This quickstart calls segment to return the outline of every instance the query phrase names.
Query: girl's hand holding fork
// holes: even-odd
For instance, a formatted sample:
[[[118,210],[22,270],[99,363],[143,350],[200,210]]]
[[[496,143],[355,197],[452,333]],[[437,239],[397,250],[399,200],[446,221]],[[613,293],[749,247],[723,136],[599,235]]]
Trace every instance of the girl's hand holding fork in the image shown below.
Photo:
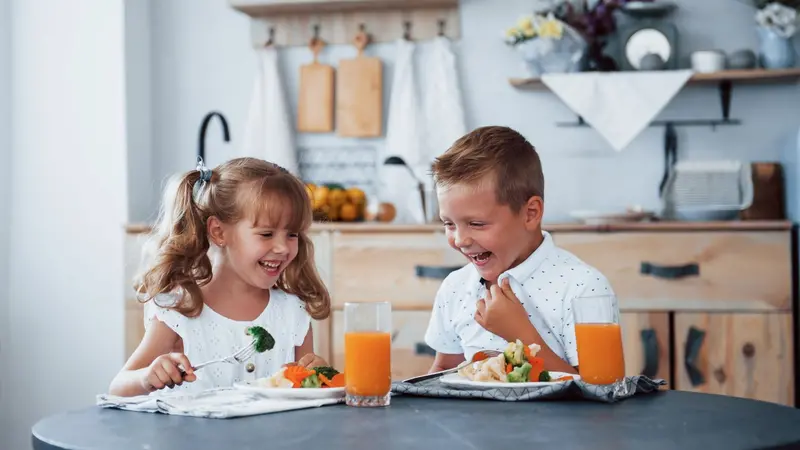
[[[182,353],[173,352],[156,357],[144,373],[141,381],[144,388],[149,392],[162,389],[168,387],[180,386],[183,382],[193,382],[197,379],[187,356]],[[185,375],[181,375],[181,369],[179,365],[185,370]]]

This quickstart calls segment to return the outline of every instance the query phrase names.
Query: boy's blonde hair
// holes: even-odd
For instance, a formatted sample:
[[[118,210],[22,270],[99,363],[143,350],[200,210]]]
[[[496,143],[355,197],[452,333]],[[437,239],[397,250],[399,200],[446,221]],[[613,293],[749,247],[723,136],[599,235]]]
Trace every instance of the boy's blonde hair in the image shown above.
[[[496,191],[497,203],[508,206],[517,213],[534,195],[544,199],[544,178],[540,159],[535,149],[521,134],[510,128],[498,126],[488,126],[476,129],[460,138],[443,154],[434,161],[432,172],[436,186],[447,187],[456,184],[476,184],[489,180],[493,181]]]
[[[183,295],[178,304],[169,307],[187,316],[197,316],[204,305],[200,287],[206,285],[212,279],[212,265],[207,253],[210,247],[207,225],[209,217],[215,216],[224,223],[235,223],[241,220],[251,220],[255,225],[265,212],[273,226],[281,225],[285,213],[290,221],[285,225],[299,236],[298,255],[281,274],[276,284],[280,289],[297,296],[304,302],[310,315],[317,320],[327,318],[330,313],[330,295],[315,267],[313,243],[306,234],[312,222],[312,208],[308,194],[302,181],[277,165],[257,158],[237,158],[212,169],[210,179],[197,195],[193,191],[202,174],[200,170],[192,170],[175,179],[165,193],[158,221],[151,234],[151,256],[145,271],[138,278],[133,287],[148,301],[157,295],[182,290]]]

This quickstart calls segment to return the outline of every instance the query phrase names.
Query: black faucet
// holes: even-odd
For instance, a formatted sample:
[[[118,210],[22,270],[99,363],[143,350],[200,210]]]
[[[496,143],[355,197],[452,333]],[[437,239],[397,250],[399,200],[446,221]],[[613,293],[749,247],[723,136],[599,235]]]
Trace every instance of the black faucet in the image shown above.
[[[205,116],[202,122],[199,134],[199,141],[198,156],[204,160],[205,160],[205,138],[208,126],[210,122],[214,117],[218,117],[223,127],[223,138],[224,142],[230,142],[230,136],[227,122],[225,118],[220,112],[212,111]]]

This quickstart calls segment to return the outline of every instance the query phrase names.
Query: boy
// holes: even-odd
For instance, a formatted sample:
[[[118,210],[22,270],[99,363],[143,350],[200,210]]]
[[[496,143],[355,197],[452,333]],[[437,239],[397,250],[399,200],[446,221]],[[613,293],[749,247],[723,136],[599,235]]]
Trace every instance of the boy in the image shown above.
[[[526,345],[536,343],[542,347],[537,356],[542,357],[546,370],[577,373],[578,362],[571,303],[575,297],[601,294],[614,295],[605,277],[598,271],[568,252],[555,246],[550,235],[541,228],[544,204],[544,179],[540,159],[533,146],[521,135],[510,128],[491,126],[476,129],[456,141],[433,165],[440,213],[450,246],[464,254],[471,264],[449,274],[438,291],[425,338],[426,343],[437,352],[430,372],[450,369],[484,349],[504,350],[509,341],[519,339]]]

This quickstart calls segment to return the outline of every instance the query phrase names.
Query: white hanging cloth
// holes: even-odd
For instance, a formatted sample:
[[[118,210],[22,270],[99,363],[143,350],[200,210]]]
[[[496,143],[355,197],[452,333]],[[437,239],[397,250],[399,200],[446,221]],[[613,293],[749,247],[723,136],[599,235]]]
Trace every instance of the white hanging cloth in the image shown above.
[[[423,146],[423,127],[414,70],[414,57],[415,43],[401,38],[396,44],[396,53],[387,119],[387,127],[384,151],[379,167],[379,179],[382,185],[381,199],[395,204],[397,212],[396,223],[424,223],[424,216],[417,181],[405,167],[394,165],[384,165],[382,161],[391,156],[400,156],[418,176],[426,174],[423,168],[431,164]]]
[[[432,164],[434,158],[439,156],[451,146],[454,141],[466,134],[465,116],[462,100],[462,94],[458,79],[455,55],[452,50],[450,40],[444,36],[438,36],[434,40],[425,65],[428,75],[425,97],[425,116],[427,124],[426,145],[427,149],[426,156]]]
[[[609,142],[615,150],[621,151],[635,139],[683,87],[693,74],[693,70],[670,70],[666,71],[623,72],[606,73],[596,72],[572,73],[554,73],[546,74],[541,77],[542,82]]]
[[[295,175],[299,175],[297,152],[294,144],[293,125],[289,118],[288,110],[279,72],[278,61],[278,50],[273,45],[256,49],[257,63],[256,76],[248,115],[245,125],[240,152],[241,156],[249,156],[264,159],[279,165]]]

